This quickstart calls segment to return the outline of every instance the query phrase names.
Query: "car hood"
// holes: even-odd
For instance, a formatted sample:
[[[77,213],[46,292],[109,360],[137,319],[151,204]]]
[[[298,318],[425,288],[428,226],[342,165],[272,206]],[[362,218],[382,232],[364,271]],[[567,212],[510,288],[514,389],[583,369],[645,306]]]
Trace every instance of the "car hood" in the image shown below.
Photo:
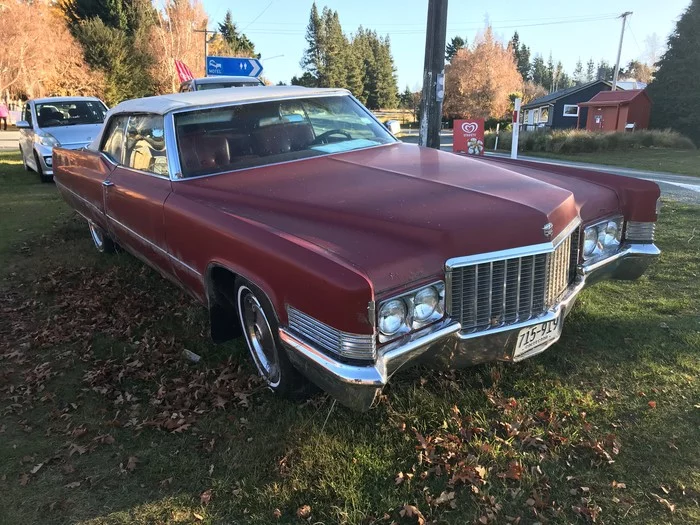
[[[63,126],[44,127],[42,130],[52,135],[58,140],[62,147],[83,146],[89,143],[99,134],[103,124],[86,124]]]
[[[521,174],[508,167],[407,144],[393,144],[380,147],[184,181],[175,185],[175,191],[239,217],[316,247],[350,264],[366,275],[378,293],[443,274],[444,262],[450,258],[547,242],[542,227],[552,222],[555,236],[579,216],[581,205],[574,197],[573,189],[551,181],[539,180],[533,173]],[[579,187],[587,186],[588,197],[595,195],[596,212],[617,210],[617,197],[612,190],[577,181]]]

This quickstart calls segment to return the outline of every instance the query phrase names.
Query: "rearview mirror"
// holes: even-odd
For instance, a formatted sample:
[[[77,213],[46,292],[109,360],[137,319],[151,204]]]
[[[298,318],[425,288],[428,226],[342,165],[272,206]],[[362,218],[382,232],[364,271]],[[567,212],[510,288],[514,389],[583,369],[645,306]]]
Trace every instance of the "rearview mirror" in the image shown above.
[[[24,121],[26,120],[16,121],[15,126],[19,129],[27,129],[31,128],[30,124],[26,121]]]

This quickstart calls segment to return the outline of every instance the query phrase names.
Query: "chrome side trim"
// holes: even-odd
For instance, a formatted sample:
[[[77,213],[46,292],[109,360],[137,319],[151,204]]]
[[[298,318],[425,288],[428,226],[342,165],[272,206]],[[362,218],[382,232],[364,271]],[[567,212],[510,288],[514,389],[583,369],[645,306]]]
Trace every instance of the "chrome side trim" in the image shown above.
[[[447,260],[445,267],[447,272],[456,267],[484,263],[496,260],[500,260],[517,258],[551,252],[555,250],[581,223],[581,219],[577,217],[562,230],[553,241],[538,244],[513,248],[486,253],[476,254],[468,256],[455,257]]]
[[[655,233],[656,223],[652,222],[626,221],[624,236],[626,241],[639,242],[653,242]]]
[[[360,334],[345,332],[334,328],[287,304],[288,326],[290,331],[307,340],[316,344],[327,351],[346,358],[366,360],[374,360],[376,356],[376,344],[374,334]]]
[[[165,255],[188,271],[201,278],[203,274],[171,254],[166,250],[151,241],[133,230],[115,218],[108,214],[105,214],[105,217],[120,227],[141,240],[161,253]]]

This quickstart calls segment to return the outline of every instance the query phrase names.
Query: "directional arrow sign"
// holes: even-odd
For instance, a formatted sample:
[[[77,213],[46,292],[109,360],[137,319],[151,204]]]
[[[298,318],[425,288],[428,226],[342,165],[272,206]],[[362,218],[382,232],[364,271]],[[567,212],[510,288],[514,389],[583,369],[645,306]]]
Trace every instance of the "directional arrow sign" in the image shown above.
[[[259,60],[252,58],[232,57],[206,56],[206,71],[208,76],[226,75],[229,76],[241,76],[258,77],[262,73],[263,68]]]

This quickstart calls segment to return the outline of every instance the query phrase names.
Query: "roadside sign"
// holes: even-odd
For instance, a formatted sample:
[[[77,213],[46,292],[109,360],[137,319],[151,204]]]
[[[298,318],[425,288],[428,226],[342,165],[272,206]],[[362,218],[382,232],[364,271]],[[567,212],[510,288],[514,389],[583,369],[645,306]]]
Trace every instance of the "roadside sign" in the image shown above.
[[[472,155],[484,155],[484,118],[478,119],[454,120],[453,129],[453,152],[458,153],[464,153]]]
[[[213,56],[206,56],[206,72],[208,76],[216,76],[220,75],[235,76],[241,76],[258,77],[262,73],[263,67],[259,60],[254,58],[231,57]]]

